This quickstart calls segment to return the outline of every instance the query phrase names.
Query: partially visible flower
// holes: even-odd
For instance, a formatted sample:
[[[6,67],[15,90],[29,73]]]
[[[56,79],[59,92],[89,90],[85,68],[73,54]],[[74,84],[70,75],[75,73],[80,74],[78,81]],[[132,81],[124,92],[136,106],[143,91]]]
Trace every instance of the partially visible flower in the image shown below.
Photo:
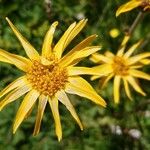
[[[131,56],[137,48],[141,43],[142,41],[137,42],[137,43],[132,46],[125,52],[126,44],[129,39],[129,36],[125,36],[125,37],[121,45],[121,46],[116,55],[115,55],[109,51],[107,51],[104,55],[96,53],[91,56],[93,57],[89,58],[94,62],[99,64],[101,64],[93,68],[93,70],[99,69],[100,72],[101,70],[101,75],[100,73],[98,77],[97,75],[91,77],[92,80],[100,78],[102,78],[101,83],[102,84],[101,86],[102,88],[107,84],[110,79],[114,78],[113,90],[114,96],[114,101],[115,103],[119,103],[120,97],[120,88],[121,80],[122,80],[124,85],[125,91],[130,100],[131,99],[132,99],[130,92],[129,85],[130,84],[134,89],[136,91],[144,96],[146,95],[144,91],[141,88],[138,83],[137,78],[141,78],[143,79],[150,80],[150,75],[147,74],[139,70],[139,68],[142,68],[146,63],[147,60],[149,62],[150,53],[148,52],[143,53],[133,56]],[[144,59],[144,64],[143,62]]]
[[[21,43],[29,59],[24,57],[13,54],[0,49],[0,60],[14,65],[25,73],[24,75],[17,79],[0,92],[0,98],[4,98],[0,103],[0,111],[8,104],[14,101],[23,95],[27,93],[17,113],[13,128],[13,132],[14,134],[22,122],[31,112],[34,105],[38,98],[39,98],[38,108],[36,121],[33,135],[37,135],[39,133],[41,122],[43,115],[47,102],[49,103],[51,108],[55,123],[56,133],[60,141],[62,137],[62,131],[59,112],[58,106],[60,101],[63,105],[64,104],[79,125],[82,131],[83,127],[82,124],[77,114],[66,93],[75,94],[89,99],[95,103],[104,107],[107,106],[105,102],[96,92],[88,82],[78,75],[89,74],[98,74],[99,70],[94,71],[89,68],[83,67],[75,67],[76,64],[82,59],[97,51],[102,47],[98,46],[88,46],[98,35],[92,35],[88,37],[72,49],[72,50],[62,57],[62,54],[68,45],[78,33],[82,30],[86,23],[88,19],[82,19],[79,23],[75,23],[71,24],[54,47],[52,47],[54,31],[59,22],[54,22],[51,26],[46,35],[43,44],[41,57],[35,49],[21,34],[8,18],[6,18],[11,28]]]
[[[116,16],[118,16],[122,13],[124,13],[130,11],[135,8],[138,7],[140,7],[144,10],[142,11],[146,11],[150,9],[150,0],[130,0],[130,1],[122,5],[117,9]]]

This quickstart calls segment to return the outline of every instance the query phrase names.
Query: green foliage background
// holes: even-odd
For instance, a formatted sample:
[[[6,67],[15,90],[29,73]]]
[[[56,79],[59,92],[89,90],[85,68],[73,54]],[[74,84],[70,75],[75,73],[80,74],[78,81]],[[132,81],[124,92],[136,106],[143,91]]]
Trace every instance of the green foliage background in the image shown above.
[[[139,150],[150,150],[150,93],[149,82],[142,80],[141,85],[147,93],[147,97],[143,97],[133,91],[132,94],[134,98],[134,101],[130,101],[124,94],[124,88],[121,92],[122,96],[120,105],[115,105],[113,102],[112,87],[112,82],[102,91],[99,90],[98,85],[98,81],[90,82],[100,94],[106,99],[108,106],[106,109],[97,106],[93,103],[80,97],[70,95],[70,98],[76,109],[85,127],[82,132],[64,106],[60,105],[60,111],[63,130],[63,139],[60,143],[57,140],[54,129],[54,124],[50,108],[48,105],[44,116],[40,134],[35,137],[32,136],[37,106],[35,108],[30,117],[23,122],[15,135],[12,134],[12,126],[17,110],[22,99],[18,100],[7,106],[4,110],[0,112],[0,150],[13,150],[17,149],[22,150],[84,150]],[[55,43],[72,22],[77,21],[85,17],[89,19],[87,25],[72,43],[69,48],[73,47],[77,43],[89,35],[97,33],[99,36],[94,44],[102,44],[103,46],[101,53],[108,49],[115,53],[117,50],[125,32],[130,26],[137,15],[139,11],[139,8],[133,11],[122,15],[117,18],[115,16],[115,10],[125,1],[117,0],[51,0],[53,1],[47,0],[27,0],[0,0],[0,47],[11,52],[25,56],[24,50],[10,29],[5,20],[6,16],[10,18],[28,40],[34,45],[36,49],[40,51],[44,35],[52,22],[58,19],[59,25],[55,35]],[[0,63],[0,90],[3,88],[23,73],[16,68],[8,64]],[[150,14],[147,13],[142,21],[136,29],[129,43],[132,44],[142,38],[146,38],[149,33],[150,21]],[[109,36],[109,32],[112,28],[116,28],[120,30],[121,33],[115,40]],[[135,138],[130,134],[134,129],[142,135],[138,138]],[[87,59],[86,59],[80,63],[81,65],[90,66],[94,65]],[[136,51],[137,52],[150,51],[149,42],[144,48]],[[148,72],[150,67],[145,67],[144,70]],[[86,79],[90,81],[88,76],[85,76]]]

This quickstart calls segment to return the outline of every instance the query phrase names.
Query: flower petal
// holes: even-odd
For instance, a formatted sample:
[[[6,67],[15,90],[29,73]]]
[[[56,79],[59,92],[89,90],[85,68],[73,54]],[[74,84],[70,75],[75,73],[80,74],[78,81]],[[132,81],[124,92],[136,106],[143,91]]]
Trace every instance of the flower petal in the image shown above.
[[[127,12],[141,5],[142,1],[140,0],[130,0],[130,1],[122,5],[117,9],[116,13],[116,17],[120,15],[122,13]]]
[[[115,76],[114,79],[114,101],[116,104],[119,103],[120,97],[120,85],[121,77],[119,76]]]
[[[74,108],[67,96],[65,92],[62,90],[58,92],[57,92],[56,96],[61,103],[65,105],[68,110],[69,110],[71,114],[74,118],[78,124],[81,130],[83,130],[83,126]]]
[[[36,121],[33,134],[34,136],[38,134],[40,130],[41,123],[43,116],[44,111],[47,103],[48,97],[43,95],[40,95],[39,99],[38,110],[37,114]]]
[[[112,59],[101,54],[95,53],[96,54],[92,54],[92,57],[91,55],[90,60],[94,62],[95,63],[102,62],[100,61],[107,63],[111,63],[112,61]]]
[[[150,75],[147,74],[141,71],[133,69],[132,69],[129,71],[130,75],[131,75],[135,77],[144,79],[149,80],[150,80]]]
[[[61,61],[65,61],[65,59],[67,59],[71,54],[71,56],[76,52],[82,50],[91,44],[91,42],[98,36],[96,35],[92,35],[88,37],[81,42],[77,45],[64,56],[61,60]]]
[[[140,54],[139,54],[129,58],[128,60],[128,64],[131,65],[138,62],[139,61],[148,57],[150,57],[150,53],[148,52]]]
[[[90,68],[86,67],[69,67],[67,68],[68,72],[69,77],[70,76],[81,75],[86,75],[84,74],[91,75],[96,75],[100,76],[98,75],[102,76],[110,73],[111,71],[112,73],[112,67],[110,65],[106,64],[105,64],[103,65],[102,65]]]
[[[61,124],[59,111],[58,106],[58,102],[57,98],[50,99],[49,97],[48,101],[49,101],[52,112],[54,118],[55,124],[55,128],[56,134],[58,138],[58,140],[59,142],[62,138],[62,129]]]
[[[81,50],[82,51],[77,51],[71,55],[67,57],[61,61],[60,62],[59,64],[64,67],[67,66],[71,65],[75,65],[77,63],[82,59],[85,57],[87,57],[92,54],[99,50],[101,47],[99,46],[89,46],[91,47],[87,47]]]
[[[75,23],[71,24],[69,27],[58,42],[54,48],[54,51],[58,59],[60,59],[64,50],[73,39],[83,28],[85,25],[87,21],[87,19],[84,19],[82,20],[78,23],[77,24]]]
[[[29,91],[30,91],[31,88],[26,85],[22,87],[19,87],[11,92],[1,101],[0,102],[0,111],[8,104],[16,100],[23,95]]]
[[[34,104],[39,96],[39,92],[35,91],[37,90],[33,90],[31,91],[26,95],[19,108],[14,122],[13,128],[13,132],[14,134],[24,119],[26,115],[31,108]]]
[[[128,76],[127,78],[126,76],[126,79],[135,90],[136,91],[144,96],[146,96],[146,93],[142,90],[138,84],[132,76]]]
[[[10,63],[11,65],[12,62],[6,58],[0,55],[0,60],[1,62]]]
[[[135,44],[130,48],[129,49],[124,55],[124,58],[129,58],[137,48],[138,46],[139,48],[139,46],[142,42],[144,40],[141,40]]]
[[[23,76],[17,79],[11,83],[5,88],[0,92],[0,98],[4,96],[6,94],[10,92],[10,91],[15,89],[16,88],[24,86],[27,84],[26,81],[26,76]]]
[[[126,78],[123,78],[124,86],[126,94],[131,101],[132,99],[132,98],[129,87],[128,80],[127,82]]]
[[[56,27],[58,24],[57,20],[56,22],[53,23],[50,27],[50,28],[46,34],[45,38],[44,39],[42,50],[42,55],[43,57],[47,57],[50,56],[51,52],[52,54],[52,47],[51,46],[53,41],[53,37]]]
[[[4,50],[0,49],[0,56],[4,57],[4,58],[8,59],[8,63],[11,62],[9,63],[13,64],[18,68],[26,72],[31,64],[31,63],[32,62],[24,57],[20,57],[22,56],[12,54]]]
[[[7,17],[6,18],[6,19],[10,26],[13,31],[21,43],[28,57],[32,60],[32,59],[35,60],[39,60],[40,58],[39,54],[38,53],[32,45],[25,39],[17,29]]]
[[[83,97],[87,98],[95,103],[104,107],[106,107],[106,103],[103,98],[100,97],[92,87],[87,81],[80,77],[76,76],[77,77],[71,77],[67,80],[70,82],[66,84],[66,86],[65,90],[67,93],[76,94],[82,97]]]
[[[111,74],[110,74],[106,77],[102,77],[104,78],[100,81],[103,81],[99,83],[101,83],[100,88],[101,86],[101,89],[105,87],[107,83],[111,80],[114,75],[112,72]]]
[[[115,55],[110,51],[106,51],[104,55],[107,57],[111,58],[112,59]]]

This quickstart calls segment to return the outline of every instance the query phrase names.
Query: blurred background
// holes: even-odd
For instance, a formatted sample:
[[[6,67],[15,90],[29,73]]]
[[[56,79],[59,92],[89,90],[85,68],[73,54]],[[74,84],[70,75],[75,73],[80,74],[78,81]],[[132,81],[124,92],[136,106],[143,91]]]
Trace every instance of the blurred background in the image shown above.
[[[93,103],[86,99],[72,95],[69,96],[74,106],[84,125],[84,130],[81,132],[78,126],[64,106],[60,105],[60,112],[63,131],[63,138],[61,142],[58,142],[55,134],[54,123],[50,108],[48,105],[43,118],[40,135],[32,137],[37,107],[35,107],[30,117],[25,120],[14,136],[12,133],[12,125],[18,108],[22,99],[16,101],[8,105],[4,110],[0,112],[0,150],[29,150],[106,150],[150,150],[150,93],[149,82],[142,80],[140,82],[147,96],[143,97],[134,91],[132,93],[134,101],[129,100],[124,93],[124,88],[121,92],[121,101],[119,105],[115,105],[113,101],[112,82],[110,82],[106,88],[102,90],[99,89],[98,80],[91,82],[89,76],[84,76],[93,86],[100,95],[104,97],[108,104],[107,108],[98,107]],[[119,6],[127,1],[115,0],[62,0],[40,0],[36,1],[32,0],[0,0],[0,48],[1,48],[13,53],[25,56],[25,53],[22,47],[8,25],[5,19],[6,15],[12,21],[26,38],[33,44],[36,49],[40,52],[44,36],[52,22],[57,20],[60,22],[56,32],[54,42],[57,42],[62,34],[72,22],[77,21],[83,18],[88,18],[88,22],[87,25],[68,48],[68,50],[86,37],[92,34],[98,34],[99,36],[94,42],[93,44],[102,45],[103,47],[100,53],[104,53],[107,49],[115,53],[117,50],[123,38],[124,34],[129,28],[138,14],[139,9],[136,9],[128,13],[123,14],[116,18],[115,13]],[[141,49],[136,51],[136,53],[146,51],[150,51],[149,35],[150,19],[150,14],[146,13],[143,19],[136,29],[131,39],[128,44],[130,46],[142,38],[145,39],[146,43]],[[4,89],[3,88],[22,74],[16,67],[4,63],[0,63],[0,90]],[[90,66],[94,66],[95,65],[86,58],[79,65]],[[111,33],[113,29],[117,29],[117,33],[114,37]],[[148,67],[143,68],[146,72],[150,72],[150,68]]]

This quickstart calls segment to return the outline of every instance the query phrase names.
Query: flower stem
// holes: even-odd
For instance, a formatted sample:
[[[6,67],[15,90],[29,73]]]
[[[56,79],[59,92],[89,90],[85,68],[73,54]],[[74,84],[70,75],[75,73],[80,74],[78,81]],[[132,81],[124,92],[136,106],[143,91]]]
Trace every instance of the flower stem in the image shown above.
[[[143,18],[144,16],[144,14],[141,10],[139,13],[132,24],[128,31],[128,34],[131,35],[132,34],[139,23]]]

